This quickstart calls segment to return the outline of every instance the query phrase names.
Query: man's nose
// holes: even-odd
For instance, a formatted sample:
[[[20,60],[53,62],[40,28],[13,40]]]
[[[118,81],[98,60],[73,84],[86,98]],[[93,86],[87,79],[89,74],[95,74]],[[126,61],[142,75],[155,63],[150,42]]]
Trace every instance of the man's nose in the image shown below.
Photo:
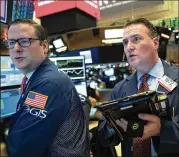
[[[132,42],[128,42],[126,49],[127,47],[127,51],[133,51],[135,48],[134,44]]]
[[[14,48],[17,52],[21,52],[22,50],[22,48],[18,42],[16,42],[14,46]]]

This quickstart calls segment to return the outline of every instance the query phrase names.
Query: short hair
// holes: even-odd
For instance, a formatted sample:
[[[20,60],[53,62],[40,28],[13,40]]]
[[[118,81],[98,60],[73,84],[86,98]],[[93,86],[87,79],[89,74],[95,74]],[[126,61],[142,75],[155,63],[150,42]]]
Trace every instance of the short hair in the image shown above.
[[[11,22],[8,26],[8,31],[9,29],[12,25],[21,24],[28,24],[34,27],[36,36],[38,37],[38,39],[42,40],[40,41],[47,40],[48,35],[47,34],[46,30],[40,25],[38,24],[34,21],[30,19],[15,19],[15,20]]]
[[[136,24],[142,24],[148,28],[149,32],[149,36],[153,38],[156,37],[157,37],[157,31],[155,27],[148,19],[144,18],[135,18],[137,19],[132,19],[132,20],[127,22],[124,26],[124,28],[125,28],[131,25]]]

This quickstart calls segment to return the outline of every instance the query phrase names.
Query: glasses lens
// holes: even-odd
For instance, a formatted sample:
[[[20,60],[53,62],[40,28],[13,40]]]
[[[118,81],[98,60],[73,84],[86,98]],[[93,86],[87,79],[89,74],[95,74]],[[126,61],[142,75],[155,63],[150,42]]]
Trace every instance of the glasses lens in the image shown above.
[[[9,48],[13,48],[16,42],[17,41],[12,40],[8,40],[7,43]]]
[[[19,43],[22,47],[26,47],[30,46],[30,40],[27,38],[22,38],[24,39],[19,39]]]

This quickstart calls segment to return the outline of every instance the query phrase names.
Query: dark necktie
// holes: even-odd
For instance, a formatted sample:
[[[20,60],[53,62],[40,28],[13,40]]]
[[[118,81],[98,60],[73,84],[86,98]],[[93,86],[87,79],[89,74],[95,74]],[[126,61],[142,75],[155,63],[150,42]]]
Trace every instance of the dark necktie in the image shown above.
[[[138,138],[133,138],[133,157],[151,157],[151,138],[144,138],[136,137]],[[142,79],[142,81],[139,87],[138,93],[146,91],[150,90],[149,89],[147,82],[147,81],[149,77],[149,75],[148,74],[144,74],[141,79]]]
[[[22,94],[25,87],[26,86],[26,82],[28,78],[25,76],[24,76],[22,80],[21,87],[20,86],[21,90],[20,89],[21,94]]]

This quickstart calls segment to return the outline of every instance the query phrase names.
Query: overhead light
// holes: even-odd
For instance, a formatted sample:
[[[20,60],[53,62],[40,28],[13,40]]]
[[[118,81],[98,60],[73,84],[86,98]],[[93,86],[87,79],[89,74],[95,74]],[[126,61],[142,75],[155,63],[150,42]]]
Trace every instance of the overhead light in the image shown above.
[[[124,29],[108,29],[104,30],[105,39],[111,39],[124,37],[123,36]]]
[[[102,42],[106,44],[118,43],[122,43],[122,38],[118,39],[103,39]]]
[[[162,32],[161,36],[167,39],[171,38],[170,37],[170,36],[163,33]]]
[[[52,49],[53,47],[53,45],[49,45],[49,49]]]

